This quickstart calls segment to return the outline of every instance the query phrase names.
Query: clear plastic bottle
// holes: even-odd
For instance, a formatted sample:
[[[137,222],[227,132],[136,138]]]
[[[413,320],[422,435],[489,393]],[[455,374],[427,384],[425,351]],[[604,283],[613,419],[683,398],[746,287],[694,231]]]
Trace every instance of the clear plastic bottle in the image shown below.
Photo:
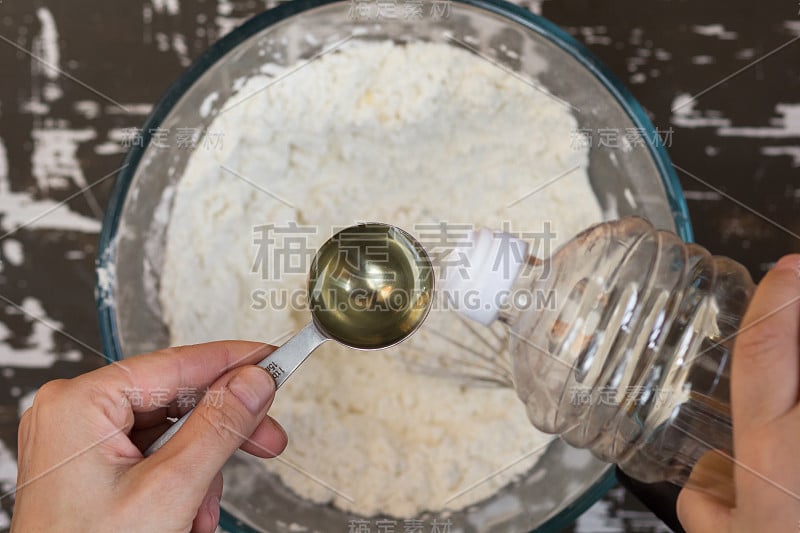
[[[463,314],[486,325],[498,319],[508,325],[514,386],[535,428],[558,435],[573,446],[591,450],[599,459],[618,464],[626,474],[643,482],[669,481],[680,485],[691,484],[727,501],[732,501],[732,433],[729,394],[729,380],[732,343],[755,285],[745,268],[730,259],[710,255],[702,246],[683,243],[675,233],[655,230],[645,219],[632,217],[597,225],[583,232],[543,262],[528,255],[524,243],[508,235],[484,230],[473,232],[471,246],[459,248],[460,276],[452,268],[445,281],[446,296]]]

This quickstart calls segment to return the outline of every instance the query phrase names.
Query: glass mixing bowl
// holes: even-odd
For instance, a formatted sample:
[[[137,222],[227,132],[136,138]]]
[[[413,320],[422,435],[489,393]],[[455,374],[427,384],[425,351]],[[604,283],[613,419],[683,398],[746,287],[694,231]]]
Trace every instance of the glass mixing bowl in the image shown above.
[[[680,187],[662,144],[653,141],[656,132],[639,105],[619,82],[585,49],[553,24],[515,5],[495,0],[425,0],[419,4],[428,16],[413,20],[354,16],[353,10],[366,1],[294,0],[256,16],[215,44],[167,92],[142,128],[142,144],[131,149],[116,184],[102,231],[98,261],[97,299],[104,350],[113,360],[164,347],[169,343],[169,333],[161,317],[158,291],[165,237],[175,187],[193,150],[165,148],[152,137],[162,131],[206,129],[241,80],[254,75],[267,60],[288,66],[316,55],[328,45],[356,33],[359,39],[446,42],[448,35],[468,44],[503,67],[536,79],[549,92],[574,106],[580,131],[638,132],[647,142],[639,144],[591,142],[589,172],[593,187],[608,216],[638,214],[690,241],[692,233]],[[575,519],[615,482],[612,467],[555,439],[531,473],[483,502],[449,515],[452,532],[514,531],[557,531]],[[222,525],[231,531],[347,531],[352,515],[298,498],[245,454],[235,455],[225,467]]]

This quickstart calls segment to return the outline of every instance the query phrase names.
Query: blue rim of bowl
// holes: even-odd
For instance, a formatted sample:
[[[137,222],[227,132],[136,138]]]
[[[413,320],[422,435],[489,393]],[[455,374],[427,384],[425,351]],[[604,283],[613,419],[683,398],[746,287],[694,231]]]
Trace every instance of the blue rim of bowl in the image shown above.
[[[342,0],[293,0],[256,15],[215,43],[188,68],[168,89],[149,115],[142,128],[142,143],[131,148],[124,160],[124,168],[120,171],[110,198],[99,241],[97,266],[101,269],[113,261],[113,246],[128,190],[141,160],[152,138],[151,132],[161,125],[174,106],[205,72],[241,43],[266,28],[299,13],[329,4],[342,3]],[[615,98],[635,125],[645,131],[646,137],[652,139],[655,129],[643,109],[624,85],[586,48],[552,22],[521,7],[502,0],[452,0],[453,2],[468,5],[507,18],[557,44],[591,72]],[[678,235],[688,243],[694,239],[685,201],[678,178],[662,143],[648,142],[647,146],[661,177]],[[534,531],[541,532],[558,531],[569,525],[604,495],[616,482],[613,466],[609,466],[597,482],[561,511]],[[106,303],[113,294],[113,287],[106,290],[96,284],[96,295],[100,330],[103,349],[109,360],[118,361],[121,357],[114,306]],[[231,533],[259,533],[222,509],[219,524]]]

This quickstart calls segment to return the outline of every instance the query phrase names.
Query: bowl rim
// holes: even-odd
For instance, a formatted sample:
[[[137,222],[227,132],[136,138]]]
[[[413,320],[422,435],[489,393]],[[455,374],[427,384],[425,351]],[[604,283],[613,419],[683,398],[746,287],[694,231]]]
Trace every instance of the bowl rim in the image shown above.
[[[152,132],[160,126],[176,104],[205,72],[241,43],[268,27],[305,11],[331,4],[344,3],[348,0],[292,0],[255,15],[214,43],[201,55],[172,83],[152,110],[141,128],[142,142],[131,147],[125,157],[110,196],[99,239],[96,264],[97,271],[109,268],[114,262],[115,240],[128,191],[143,156],[152,139]],[[647,138],[652,138],[655,128],[642,107],[630,92],[592,52],[555,24],[525,8],[503,0],[447,0],[455,3],[467,5],[508,19],[556,44],[592,73],[611,94],[636,126],[646,132]],[[693,233],[684,196],[677,176],[663,143],[645,143],[661,178],[676,227],[677,234],[686,242],[693,242]],[[614,466],[609,464],[597,481],[570,504],[534,531],[559,531],[573,522],[605,494],[616,482]],[[113,301],[113,285],[102,284],[96,274],[95,293],[102,347],[110,362],[121,360],[121,351]],[[258,533],[222,508],[219,525],[231,533]]]

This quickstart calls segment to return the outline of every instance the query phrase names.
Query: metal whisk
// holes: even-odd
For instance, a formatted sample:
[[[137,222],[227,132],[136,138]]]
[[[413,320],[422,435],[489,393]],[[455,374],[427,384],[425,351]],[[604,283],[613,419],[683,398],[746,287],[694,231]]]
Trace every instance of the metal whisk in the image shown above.
[[[420,358],[402,358],[406,366],[410,371],[457,381],[468,386],[513,388],[512,365],[508,346],[507,331],[503,325],[496,324],[491,327],[480,327],[454,312],[447,312],[447,319],[459,322],[464,327],[466,336],[460,339],[444,333],[433,327],[423,327],[420,332],[421,337],[426,334],[440,338],[452,346],[452,351],[433,353],[427,351],[417,342],[405,344],[399,352],[414,351]]]

